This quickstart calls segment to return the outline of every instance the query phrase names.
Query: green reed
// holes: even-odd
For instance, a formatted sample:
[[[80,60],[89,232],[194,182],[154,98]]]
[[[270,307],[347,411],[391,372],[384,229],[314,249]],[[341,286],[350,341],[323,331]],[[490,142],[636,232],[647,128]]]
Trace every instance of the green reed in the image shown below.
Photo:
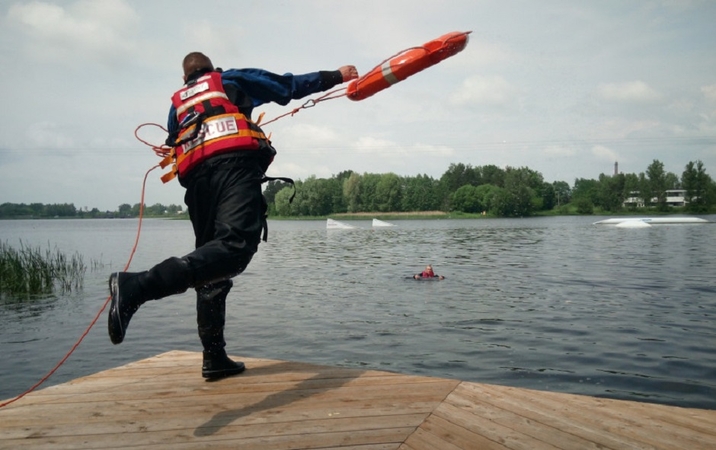
[[[81,256],[77,253],[69,257],[56,248],[55,249],[25,246],[21,241],[19,249],[14,248],[5,242],[0,242],[0,297],[10,297],[16,299],[23,299],[55,293],[58,289],[62,293],[81,288],[86,268]]]

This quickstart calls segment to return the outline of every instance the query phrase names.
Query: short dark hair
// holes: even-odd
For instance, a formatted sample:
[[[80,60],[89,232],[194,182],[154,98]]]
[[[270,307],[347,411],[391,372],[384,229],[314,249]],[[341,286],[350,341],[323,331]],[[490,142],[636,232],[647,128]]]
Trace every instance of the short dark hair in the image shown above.
[[[183,60],[182,64],[184,75],[185,77],[197,71],[206,69],[211,70],[215,70],[211,61],[207,56],[200,52],[192,52],[187,54]]]

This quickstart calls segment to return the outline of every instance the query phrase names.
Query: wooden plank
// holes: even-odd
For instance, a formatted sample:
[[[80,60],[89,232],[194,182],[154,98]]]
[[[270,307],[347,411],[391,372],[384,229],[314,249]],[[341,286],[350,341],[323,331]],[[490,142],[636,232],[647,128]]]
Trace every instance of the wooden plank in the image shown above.
[[[62,419],[62,414],[83,411],[100,413],[121,409],[126,411],[159,412],[167,413],[173,410],[195,414],[205,409],[209,411],[232,411],[252,413],[268,410],[304,408],[308,404],[324,409],[359,410],[372,405],[395,409],[422,410],[441,401],[441,391],[437,390],[431,395],[425,392],[395,391],[383,391],[384,395],[354,389],[309,395],[318,391],[278,391],[274,393],[248,393],[238,394],[210,395],[195,397],[163,397],[135,399],[124,401],[115,401],[110,398],[101,401],[57,403],[45,408],[34,408],[26,407],[13,410],[13,417],[31,417],[35,414],[55,415]]]
[[[459,383],[449,380],[443,380],[439,382],[416,384],[407,383],[386,385],[380,384],[348,385],[335,385],[326,383],[324,388],[319,384],[305,388],[301,385],[275,385],[275,390],[246,388],[237,377],[234,381],[223,384],[213,383],[208,387],[200,381],[195,387],[169,387],[159,384],[148,390],[143,390],[137,393],[131,392],[132,386],[125,386],[122,391],[112,392],[101,391],[88,395],[68,396],[54,401],[53,405],[85,404],[95,402],[103,403],[107,402],[130,403],[140,404],[144,401],[162,403],[165,398],[178,404],[194,402],[195,397],[201,397],[208,401],[212,401],[216,398],[225,398],[229,401],[233,401],[235,397],[251,396],[255,399],[262,399],[278,392],[297,398],[313,396],[324,398],[334,392],[361,395],[357,398],[399,398],[404,395],[416,398],[424,397],[429,400],[442,399]],[[35,406],[30,403],[18,403],[9,406],[19,411],[24,407]]]
[[[492,450],[504,450],[513,448],[491,437],[472,431],[433,415],[429,417],[419,428],[419,429],[406,440],[406,444],[413,446],[416,450],[429,449],[469,449]],[[531,449],[538,450],[547,447],[532,446]]]
[[[666,426],[687,429],[702,434],[716,436],[716,411],[687,408],[623,400],[618,400],[577,395],[566,394],[570,404],[584,408],[595,408],[620,420],[628,420],[632,417],[648,418],[652,421],[662,422]],[[533,397],[543,397],[554,400],[554,393],[543,391],[529,391],[529,395]]]
[[[588,397],[579,395],[565,394],[558,396],[551,392],[530,390],[525,392],[533,403],[539,403],[553,409],[571,410],[573,414],[579,413],[584,418],[584,422],[595,426],[599,426],[610,432],[651,445],[657,448],[677,448],[686,447],[694,449],[709,449],[716,448],[716,437],[711,433],[700,433],[693,427],[683,427],[657,418],[655,412],[666,407],[662,405],[654,405],[650,408],[643,408],[644,404],[627,412],[624,408],[629,405],[636,406],[637,402]],[[670,407],[671,415],[676,416],[689,410],[686,408]],[[514,395],[514,391],[507,390],[503,387],[496,388],[508,394]],[[711,431],[716,425],[716,413],[711,424]]]
[[[483,401],[466,394],[460,389],[469,386],[464,384],[457,389],[435,410],[434,414],[489,438],[497,442],[503,443],[511,448],[529,450],[533,448],[563,448],[570,449],[577,448],[586,450],[601,448],[598,444],[550,425],[536,421],[517,413]]]
[[[505,447],[497,448],[493,447],[477,446],[479,444],[474,442],[475,446],[465,447],[459,447],[445,441],[435,434],[423,428],[419,428],[406,440],[405,445],[400,447],[401,449],[420,450],[451,450],[472,449],[470,448],[485,450],[505,450]]]
[[[331,424],[336,427],[345,421],[363,426],[374,423],[373,428],[381,426],[389,428],[411,426],[415,428],[423,422],[428,412],[403,413],[395,411],[391,413],[376,408],[361,414],[352,411],[325,413],[319,411],[308,412],[301,410],[284,412],[270,411],[237,420],[216,419],[212,414],[196,415],[188,420],[187,415],[175,414],[141,413],[108,415],[90,418],[82,414],[75,414],[75,421],[67,421],[63,423],[56,423],[53,417],[41,417],[19,421],[13,421],[3,424],[2,439],[18,439],[29,438],[40,433],[45,437],[103,434],[123,435],[127,433],[132,433],[188,430],[200,434],[212,434],[223,433],[225,429],[242,426],[277,427],[291,429],[294,423],[306,427],[315,422],[321,425]],[[30,420],[43,424],[27,427]]]
[[[147,394],[151,394],[152,398],[171,397],[181,395],[187,398],[212,392],[218,395],[224,395],[228,392],[233,394],[242,392],[267,393],[297,389],[312,390],[333,390],[339,387],[362,388],[369,386],[377,386],[370,391],[377,392],[381,389],[394,389],[390,387],[397,385],[406,386],[414,384],[426,384],[446,386],[451,390],[450,383],[457,385],[458,381],[434,379],[423,377],[410,377],[403,379],[393,376],[378,376],[374,373],[362,373],[359,378],[334,377],[330,379],[324,371],[307,378],[311,374],[302,374],[301,378],[295,377],[289,382],[274,382],[275,379],[286,380],[285,373],[282,377],[271,376],[267,377],[247,376],[242,375],[223,380],[219,383],[208,383],[199,376],[187,376],[181,373],[173,373],[169,375],[159,374],[150,378],[142,377],[116,379],[112,381],[109,377],[78,380],[67,384],[64,392],[53,389],[50,395],[41,390],[17,404],[26,406],[38,403],[50,404],[61,403],[85,403],[93,401],[127,401],[139,398],[147,398]],[[84,384],[89,387],[82,393]],[[257,384],[254,380],[261,380]]]
[[[455,390],[476,402],[481,401],[506,409],[547,426],[566,431],[582,438],[610,448],[620,449],[645,448],[659,448],[670,449],[693,445],[692,449],[709,449],[716,448],[716,440],[699,433],[684,433],[676,426],[665,426],[643,415],[627,416],[619,411],[622,400],[597,399],[590,397],[513,388],[491,385],[481,385],[464,383]],[[682,408],[673,408],[675,412]]]
[[[333,432],[318,434],[307,434],[272,436],[262,436],[253,438],[239,439],[234,436],[224,436],[205,438],[197,438],[191,434],[157,433],[130,434],[119,439],[112,435],[103,435],[63,437],[49,439],[40,437],[27,441],[0,441],[1,448],[14,449],[28,447],[34,450],[81,449],[121,449],[131,447],[156,450],[205,449],[279,450],[292,450],[318,448],[323,449],[351,447],[372,447],[396,449],[413,428],[400,429],[363,430],[347,433]]]
[[[227,409],[221,405],[204,404],[185,409],[137,408],[118,407],[114,405],[103,405],[98,408],[68,408],[51,413],[39,411],[34,414],[25,415],[19,419],[0,416],[4,421],[2,428],[11,428],[6,432],[15,435],[30,436],[39,429],[45,434],[57,435],[67,433],[75,433],[78,420],[92,429],[86,433],[120,433],[151,428],[153,424],[161,429],[169,424],[177,428],[222,427],[234,424],[243,424],[285,422],[333,417],[357,418],[371,416],[381,417],[388,421],[397,416],[410,415],[419,415],[423,418],[434,409],[436,403],[396,404],[392,401],[360,401],[349,405],[337,403],[326,405],[309,404],[305,405],[294,405],[283,408]],[[73,420],[57,420],[63,416],[70,416]],[[156,422],[156,417],[162,417],[162,422]],[[419,425],[422,420],[416,420],[415,427]],[[22,427],[29,423],[34,425],[30,427]]]
[[[460,390],[459,394],[474,403],[485,402],[495,407],[504,409],[518,415],[522,416],[538,425],[561,431],[610,449],[653,449],[654,447],[634,439],[627,438],[613,430],[608,430],[591,422],[584,418],[585,411],[562,410],[562,406],[568,407],[565,403],[548,407],[534,403],[526,394],[521,393],[516,397],[507,396],[500,392],[492,390],[494,386],[465,384],[458,387]],[[556,442],[556,446],[565,448],[566,444]],[[530,430],[519,430],[527,435]]]
[[[284,414],[301,414],[318,418],[331,415],[356,416],[374,413],[382,415],[395,414],[430,413],[440,399],[424,399],[418,394],[414,396],[377,398],[366,394],[364,398],[342,398],[337,394],[333,398],[322,400],[311,398],[304,401],[287,393],[274,400],[269,396],[260,397],[247,394],[242,397],[204,399],[200,398],[190,401],[179,398],[174,402],[167,400],[153,402],[151,398],[138,402],[89,402],[85,404],[58,404],[48,408],[24,408],[0,413],[6,424],[20,424],[34,419],[50,420],[59,425],[75,422],[78,413],[83,415],[88,422],[103,421],[121,411],[124,416],[132,417],[136,415],[161,414],[166,417],[195,417],[204,416],[226,421],[232,418],[247,420],[254,418],[269,420],[279,411]]]
[[[176,391],[181,389],[195,391],[210,390],[216,383],[207,382],[198,374],[174,373],[165,375],[160,373],[152,376],[137,376],[120,381],[112,377],[94,378],[88,378],[80,381],[74,380],[63,385],[61,390],[55,389],[55,386],[33,393],[33,397],[28,397],[23,403],[62,401],[64,398],[79,396],[93,397],[98,392],[120,395],[127,397],[134,395],[143,395],[147,392],[153,392],[161,385],[165,391]],[[270,392],[279,389],[286,389],[299,385],[306,388],[335,388],[343,385],[348,386],[367,386],[434,383],[445,383],[447,380],[424,378],[410,378],[402,379],[391,376],[386,377],[363,375],[357,378],[337,377],[329,377],[322,373],[318,376],[287,379],[279,376],[261,377],[239,375],[230,379],[241,379],[241,383],[233,383],[231,388],[235,391]],[[222,385],[228,384],[229,379],[221,380]]]
[[[448,404],[441,404],[428,421],[451,423],[464,429],[466,434],[477,435],[491,444],[497,444],[496,448],[504,447],[516,450],[554,450],[564,448],[553,444],[558,440],[555,436],[560,430],[538,427],[538,433],[526,433],[522,427],[515,426],[515,423],[527,421],[522,417],[517,415],[507,416],[505,421],[494,420],[494,417],[487,417],[477,414],[474,408],[467,410]],[[597,447],[589,441],[579,440],[572,443],[578,444],[567,448],[589,449]]]
[[[122,436],[122,445],[142,447],[146,445],[159,445],[163,443],[180,443],[185,440],[224,442],[230,440],[243,443],[263,439],[284,437],[294,439],[301,435],[316,436],[315,440],[322,442],[329,436],[329,441],[333,442],[341,435],[349,436],[355,433],[364,433],[364,437],[371,432],[376,436],[394,435],[400,433],[399,441],[403,440],[423,420],[424,414],[419,417],[411,416],[395,417],[388,421],[381,417],[325,419],[321,420],[298,420],[276,423],[259,423],[251,425],[229,425],[220,428],[171,426],[176,424],[164,424],[162,419],[161,430],[156,427],[145,427],[141,424],[134,424],[122,433],[112,430],[98,430],[87,427],[83,430],[76,428],[76,432],[59,435],[36,434],[29,439],[11,439],[0,441],[8,444],[10,449],[14,444],[32,442],[33,448],[47,444],[67,442],[74,442],[78,437],[96,447],[113,447],[118,436]],[[361,444],[383,442],[379,439],[374,441],[364,439],[351,441],[356,445]],[[391,438],[390,442],[398,442]],[[91,431],[85,434],[81,431]]]

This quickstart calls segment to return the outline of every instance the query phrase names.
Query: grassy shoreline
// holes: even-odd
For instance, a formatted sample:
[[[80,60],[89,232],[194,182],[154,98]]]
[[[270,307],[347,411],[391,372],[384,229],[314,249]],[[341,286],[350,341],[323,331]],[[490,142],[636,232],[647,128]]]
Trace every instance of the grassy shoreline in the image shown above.
[[[324,216],[268,216],[272,220],[325,220],[329,218],[337,220],[370,220],[374,219],[383,220],[428,220],[451,219],[490,219],[507,218],[488,214],[436,211],[414,211],[412,212],[369,212],[347,213],[337,213]],[[695,214],[686,212],[681,209],[662,212],[649,210],[625,211],[602,211],[596,210],[591,214],[580,214],[571,209],[563,210],[542,211],[535,213],[532,217],[579,216],[585,216],[602,217],[606,216],[625,217],[638,217],[680,215],[707,215],[712,213]]]
[[[381,220],[428,220],[451,219],[493,219],[510,217],[500,217],[490,214],[436,211],[413,211],[409,212],[368,212],[346,213],[336,213],[323,216],[285,216],[271,215],[267,218],[274,220],[325,220],[329,218],[339,220],[370,220],[374,218]],[[709,211],[701,213],[693,213],[685,211],[681,208],[671,210],[663,212],[652,210],[643,210],[602,211],[597,209],[591,214],[579,214],[574,207],[564,207],[548,211],[537,211],[531,217],[578,216],[592,216],[596,217],[611,216],[619,217],[628,216],[642,217],[646,216],[691,215],[705,215],[716,214],[716,211]],[[176,215],[145,215],[144,219],[189,220],[188,214],[178,214]],[[35,220],[95,219],[91,218],[66,217],[68,218],[31,218]],[[0,220],[28,220],[28,217],[7,217]],[[139,217],[126,217],[124,218],[113,218],[110,220],[135,220]]]

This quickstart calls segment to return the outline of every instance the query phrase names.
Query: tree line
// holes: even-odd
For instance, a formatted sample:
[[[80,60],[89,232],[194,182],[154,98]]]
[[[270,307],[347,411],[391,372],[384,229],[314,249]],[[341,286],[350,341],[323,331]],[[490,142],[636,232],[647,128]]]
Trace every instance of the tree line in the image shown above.
[[[296,194],[293,200],[294,189],[287,183],[280,181],[270,181],[264,192],[268,202],[270,215],[288,217],[328,216],[332,214],[370,212],[400,212],[439,211],[484,214],[499,217],[524,217],[548,211],[564,214],[590,214],[601,211],[614,212],[635,208],[624,206],[625,200],[637,196],[645,207],[658,211],[670,210],[666,202],[666,190],[671,189],[686,189],[686,212],[703,213],[716,210],[716,184],[706,172],[701,161],[689,162],[680,177],[670,172],[665,172],[663,162],[654,160],[643,173],[635,174],[600,175],[598,179],[576,179],[573,188],[565,181],[546,182],[540,172],[524,167],[473,166],[460,163],[452,164],[439,179],[426,175],[400,176],[393,173],[375,174],[344,171],[329,178],[317,178],[313,176],[295,182]]]
[[[625,199],[638,198],[638,203],[651,210],[663,212],[674,210],[667,204],[666,191],[672,189],[684,189],[687,203],[682,211],[692,213],[716,212],[716,184],[707,173],[701,161],[689,161],[680,176],[664,170],[663,162],[654,159],[644,172],[608,175],[600,174],[598,179],[577,178],[572,188],[567,181],[546,182],[540,172],[524,167],[473,166],[455,162],[437,179],[424,174],[413,176],[400,176],[393,173],[359,173],[348,170],[328,178],[311,177],[295,182],[295,197],[291,202],[294,189],[290,184],[280,181],[269,181],[264,191],[268,204],[270,216],[293,217],[321,217],[343,213],[373,212],[377,213],[439,211],[489,215],[497,217],[524,217],[551,211],[558,214],[586,214],[635,210],[637,203],[632,202],[625,206]],[[139,216],[140,204],[121,204],[116,211],[100,211],[96,208],[76,208],[73,204],[5,203],[0,205],[0,219],[18,218],[131,218]],[[150,206],[144,206],[144,214],[149,217],[164,217],[184,214],[183,207],[174,204],[167,206],[158,203]]]
[[[21,203],[2,203],[0,207],[0,219],[13,219],[24,218],[37,219],[60,218],[133,218],[139,216],[141,204],[137,203],[133,205],[127,204],[120,205],[116,211],[101,211],[97,208],[76,208],[73,203],[51,204],[33,203],[29,204]],[[182,214],[184,209],[180,206],[172,204],[167,206],[159,203],[150,206],[144,205],[144,215],[150,217],[163,217]]]

